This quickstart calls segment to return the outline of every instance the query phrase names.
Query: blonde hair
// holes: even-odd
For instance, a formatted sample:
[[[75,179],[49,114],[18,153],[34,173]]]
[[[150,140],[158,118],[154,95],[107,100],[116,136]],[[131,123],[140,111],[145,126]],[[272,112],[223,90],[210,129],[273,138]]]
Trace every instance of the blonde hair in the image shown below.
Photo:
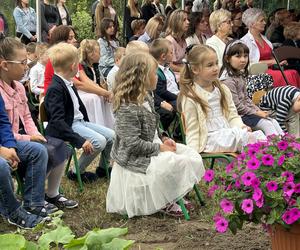
[[[69,69],[71,65],[79,61],[79,56],[78,51],[76,47],[70,44],[66,43],[58,43],[50,48],[48,51],[49,57],[54,70],[60,70],[65,71]]]
[[[149,52],[149,47],[144,42],[136,40],[129,42],[126,47],[125,51],[125,55],[128,55],[134,53],[138,51],[141,51],[147,53]]]
[[[180,39],[184,39],[185,34],[183,29],[183,25],[185,17],[187,17],[187,13],[186,11],[177,9],[178,10],[173,11],[170,16],[168,20],[167,30],[166,31],[166,35],[171,35],[175,38]]]
[[[150,86],[149,75],[151,71],[156,69],[158,65],[156,61],[150,54],[138,52],[133,54],[127,55],[122,59],[120,67],[118,72],[116,76],[116,84],[113,90],[114,95],[113,108],[115,113],[120,107],[121,103],[135,103],[139,105],[142,105],[146,96]]]
[[[140,17],[140,12],[137,6],[136,5],[135,0],[128,0],[127,5],[130,11],[130,16],[133,17]]]
[[[228,10],[222,9],[218,9],[220,10],[213,11],[210,16],[209,19],[209,23],[211,30],[214,34],[218,31],[220,25],[224,22],[228,20],[228,19],[231,20],[231,14]]]
[[[46,43],[41,43],[37,44],[35,49],[35,53],[38,59],[40,59],[47,51],[49,47],[50,46]]]
[[[181,106],[182,100],[184,96],[191,99],[197,103],[199,103],[206,117],[209,108],[208,104],[197,95],[194,89],[195,86],[193,68],[202,68],[205,61],[209,53],[217,54],[212,48],[206,45],[195,45],[187,55],[187,62],[181,72],[180,77],[180,92],[178,96],[178,110],[182,110]],[[213,86],[219,89],[221,95],[220,102],[221,107],[224,115],[227,116],[229,108],[225,93],[223,89],[219,80],[212,81]]]
[[[114,55],[114,60],[116,61],[121,59],[125,54],[125,48],[123,47],[119,47],[115,50]]]
[[[79,51],[80,58],[80,62],[84,62],[87,63],[88,61],[88,54],[92,53],[97,47],[100,48],[100,47],[99,43],[95,40],[91,39],[85,39],[81,41]]]
[[[284,28],[284,35],[285,39],[289,39],[294,40],[296,39],[297,35],[300,31],[300,23],[298,22],[291,22],[287,24]]]
[[[145,31],[151,39],[155,39],[159,37],[158,29],[160,25],[162,30],[164,24],[160,16],[155,16],[151,18],[150,18],[145,27]]]
[[[172,46],[172,43],[168,40],[164,38],[158,38],[153,41],[150,46],[150,54],[157,60],[159,60],[162,54],[167,54],[170,46]]]

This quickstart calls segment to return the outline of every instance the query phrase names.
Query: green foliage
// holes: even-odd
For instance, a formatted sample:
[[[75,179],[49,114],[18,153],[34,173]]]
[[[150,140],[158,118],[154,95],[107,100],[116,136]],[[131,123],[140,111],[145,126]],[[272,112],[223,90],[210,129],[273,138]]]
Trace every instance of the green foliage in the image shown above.
[[[87,11],[83,9],[83,10],[78,11],[74,14],[71,17],[73,26],[77,34],[77,39],[80,41],[84,39],[93,39],[95,38],[95,34],[92,31],[92,19],[88,12]]]

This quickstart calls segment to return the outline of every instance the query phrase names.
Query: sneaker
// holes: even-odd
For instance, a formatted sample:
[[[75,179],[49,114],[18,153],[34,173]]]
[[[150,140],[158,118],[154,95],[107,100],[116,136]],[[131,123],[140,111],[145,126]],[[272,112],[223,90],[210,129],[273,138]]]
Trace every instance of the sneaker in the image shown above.
[[[40,223],[45,221],[45,219],[43,217],[32,214],[26,211],[23,207],[19,207],[15,212],[8,217],[8,223],[16,226],[23,229],[31,229],[38,225]]]
[[[81,178],[82,182],[86,183],[90,183],[95,182],[98,178],[98,177],[95,173],[89,172],[85,172],[81,174]],[[78,181],[77,179],[77,175],[71,171],[70,170],[67,174],[68,179],[72,180],[73,181]]]
[[[45,207],[43,206],[39,206],[35,207],[24,207],[24,209],[31,213],[44,218],[47,221],[51,220],[50,216],[49,218],[49,213]]]
[[[70,200],[66,198],[60,194],[56,196],[52,198],[51,198],[46,195],[45,200],[50,204],[52,204],[60,209],[64,209],[65,208],[70,209],[78,207],[78,202],[71,200]]]
[[[45,204],[44,206],[47,211],[48,214],[52,214],[59,210],[59,208],[53,204],[48,202],[45,197]]]
[[[96,174],[99,178],[103,178],[107,177],[106,171],[105,169],[101,167],[97,167],[96,170]],[[109,176],[111,173],[112,169],[110,166],[108,169]]]
[[[161,212],[171,216],[174,217],[180,217],[184,216],[184,215],[180,207],[177,203],[173,202],[173,203],[168,204],[166,207],[161,210]]]

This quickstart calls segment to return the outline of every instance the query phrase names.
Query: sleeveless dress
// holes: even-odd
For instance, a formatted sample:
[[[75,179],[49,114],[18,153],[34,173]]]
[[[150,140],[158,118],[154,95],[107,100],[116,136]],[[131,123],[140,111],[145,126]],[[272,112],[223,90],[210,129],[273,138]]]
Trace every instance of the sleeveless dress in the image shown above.
[[[115,162],[112,169],[110,184],[108,190],[106,201],[106,206],[107,212],[123,214],[127,214],[129,218],[136,216],[147,215],[153,214],[164,208],[167,204],[185,196],[191,190],[195,184],[199,182],[203,176],[205,171],[201,156],[194,150],[182,144],[176,144],[177,148],[176,152],[161,152],[156,156],[151,157],[151,162],[147,169],[146,174],[134,172],[122,167]],[[156,133],[155,137],[153,142],[163,144]],[[149,104],[145,102],[144,106],[151,111]]]
[[[209,93],[208,102],[210,109],[208,109],[207,122],[206,121],[208,133],[207,143],[205,147],[204,152],[232,152],[241,151],[243,147],[249,143],[254,143],[260,140],[266,140],[266,138],[262,131],[248,132],[246,128],[243,129],[238,127],[230,127],[230,124],[224,116],[220,104],[220,100],[221,96],[220,92],[218,88],[214,88],[213,92]],[[206,91],[198,85],[196,86],[202,90],[200,91]]]

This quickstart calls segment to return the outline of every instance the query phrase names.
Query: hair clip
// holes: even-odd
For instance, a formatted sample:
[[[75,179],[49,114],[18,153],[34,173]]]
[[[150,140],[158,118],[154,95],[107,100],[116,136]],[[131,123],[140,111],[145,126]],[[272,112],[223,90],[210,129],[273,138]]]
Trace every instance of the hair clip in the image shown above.
[[[187,64],[185,65],[190,66],[190,63],[186,60],[188,59],[183,58],[182,61],[182,63]]]
[[[187,45],[185,52],[185,54],[188,54],[196,44],[192,44],[188,46]]]

